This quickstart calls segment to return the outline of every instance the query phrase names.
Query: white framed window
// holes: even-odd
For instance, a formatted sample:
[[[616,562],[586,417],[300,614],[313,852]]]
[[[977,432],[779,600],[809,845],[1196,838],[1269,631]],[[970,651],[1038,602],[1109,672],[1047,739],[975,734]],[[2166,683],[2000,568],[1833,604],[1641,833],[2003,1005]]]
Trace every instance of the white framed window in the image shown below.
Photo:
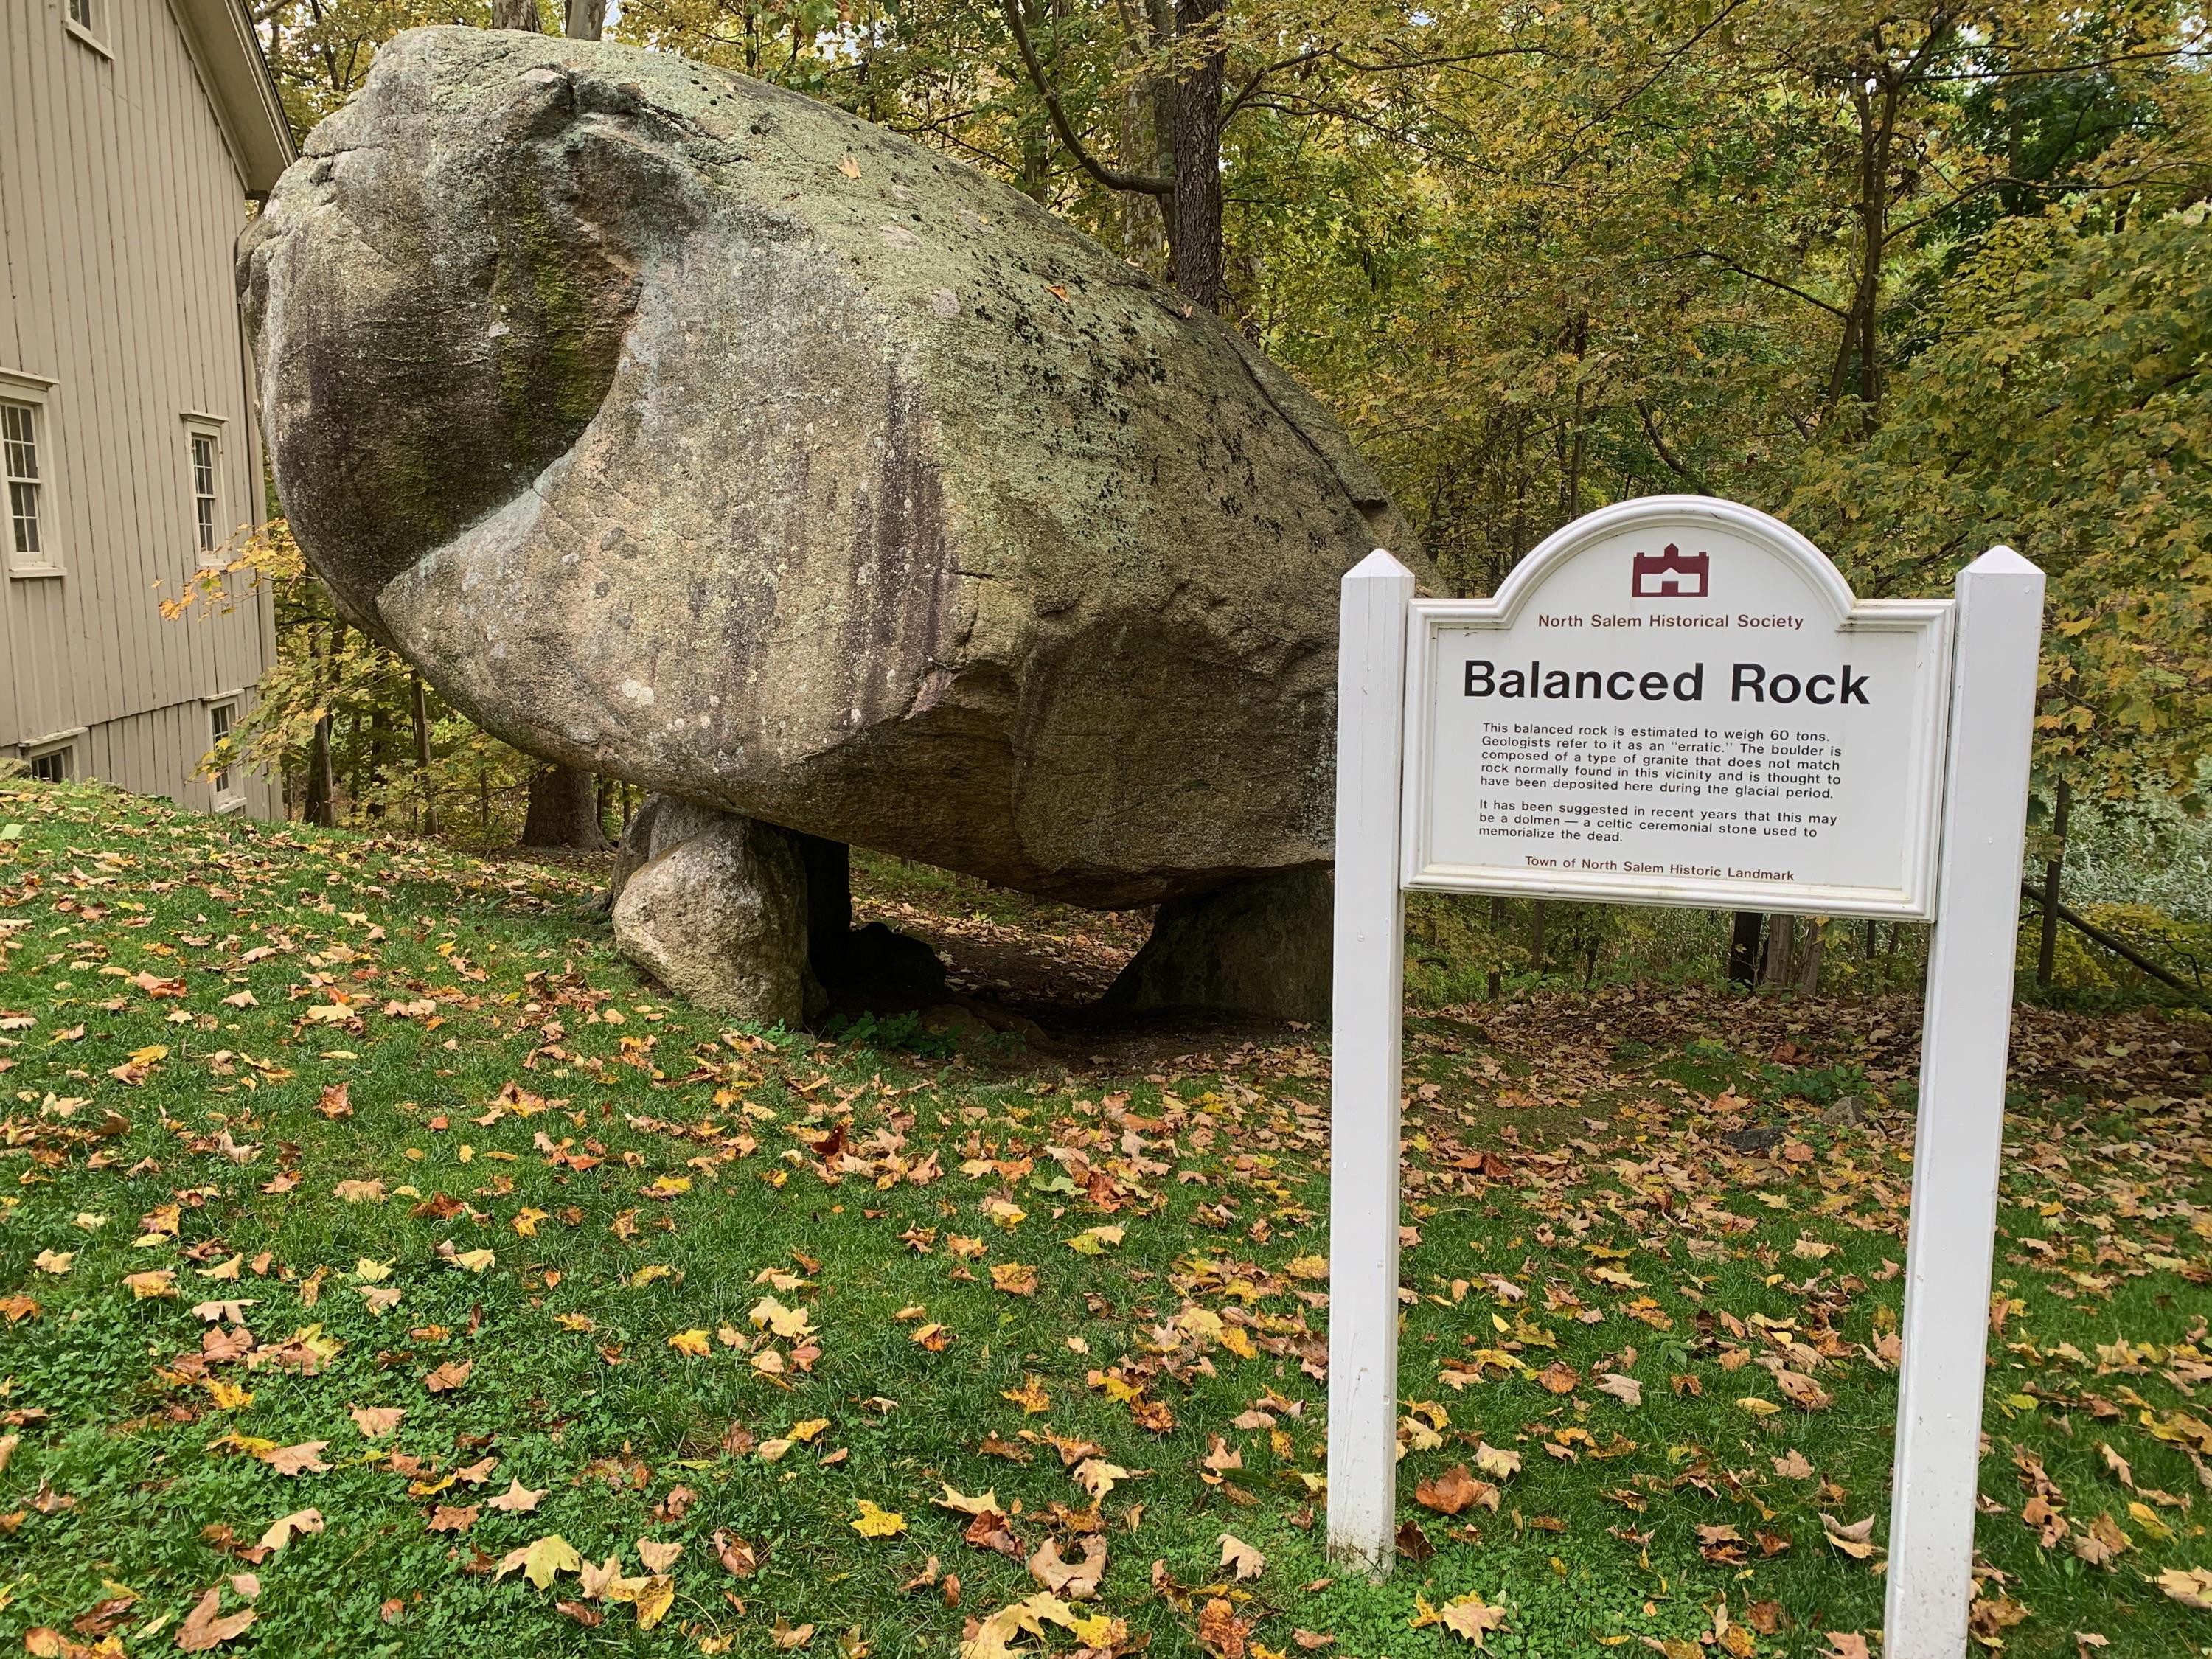
[[[66,29],[70,35],[105,57],[112,56],[108,41],[107,9],[115,0],[65,0],[64,19]]]
[[[54,445],[49,396],[53,381],[14,371],[0,370],[0,489],[4,489],[4,521],[0,521],[0,551],[9,575],[46,576],[60,574]]]
[[[196,561],[203,568],[222,565],[228,530],[222,519],[223,461],[221,424],[216,417],[190,412],[185,414],[185,483],[190,514],[188,532]]]
[[[227,810],[243,804],[244,795],[234,767],[222,766],[210,772],[216,811]],[[235,702],[210,703],[208,709],[211,749],[220,748],[229,738],[236,722],[238,705]]]

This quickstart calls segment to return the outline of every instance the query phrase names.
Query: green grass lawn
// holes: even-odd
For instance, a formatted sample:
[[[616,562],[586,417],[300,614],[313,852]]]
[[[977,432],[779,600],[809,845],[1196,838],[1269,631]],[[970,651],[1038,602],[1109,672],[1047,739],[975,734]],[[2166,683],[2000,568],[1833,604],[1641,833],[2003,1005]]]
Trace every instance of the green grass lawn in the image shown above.
[[[1401,1507],[1410,1553],[1384,1586],[1333,1572],[1323,1554],[1327,1051],[1296,1032],[1116,1073],[994,1039],[964,1050],[890,1019],[840,1040],[739,1030],[660,996],[616,957],[582,876],[359,836],[206,818],[95,788],[15,782],[0,796],[0,1635],[40,1654],[504,1655],[1002,1652],[1411,1656],[1471,1651],[1463,1624],[1502,1655],[1849,1654],[1879,1626],[1917,1010],[1902,1001],[1763,1002],[1694,990],[1416,1011],[1409,1029]],[[2168,1590],[2212,1592],[2212,1181],[2203,1022],[2148,1012],[2090,1020],[2023,1012],[1998,1266],[1976,1631],[2009,1656],[2212,1653],[2212,1617]],[[1759,1124],[1786,1132],[1764,1155],[1738,1155],[1719,1135]],[[907,918],[963,897],[909,882]],[[1823,1122],[1841,1097],[1864,1103],[1864,1124]]]

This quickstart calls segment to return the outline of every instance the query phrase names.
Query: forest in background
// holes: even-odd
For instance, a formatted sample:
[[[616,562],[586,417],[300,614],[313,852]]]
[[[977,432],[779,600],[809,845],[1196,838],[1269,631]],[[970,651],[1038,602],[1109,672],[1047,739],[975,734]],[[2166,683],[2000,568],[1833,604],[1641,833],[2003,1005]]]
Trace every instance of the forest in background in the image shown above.
[[[1334,409],[1383,474],[1455,592],[1486,593],[1551,530],[1609,501],[1674,490],[1724,495],[1778,514],[1826,550],[1863,594],[1944,593],[1956,568],[1995,542],[2015,545],[2051,574],[2030,865],[2064,858],[2063,896],[2193,987],[2212,939],[2212,842],[2203,819],[2212,664],[2212,122],[2200,15],[2173,4],[1949,6],[1765,0],[1410,7],[1291,0],[629,0],[608,21],[599,1],[423,3],[423,0],[262,0],[254,16],[300,133],[351,95],[385,39],[426,22],[537,27],[682,52],[832,101],[1003,179],[1260,342]],[[541,769],[447,709],[404,665],[337,620],[278,524],[241,544],[240,560],[276,586],[283,656],[232,756],[278,769],[301,817],[391,819],[489,844],[514,838]],[[1414,965],[1497,995],[1503,979],[1717,971],[1726,918],[1476,902],[1414,907]],[[1775,984],[1917,977],[1917,939],[1809,925],[1769,928],[1764,976]],[[2027,931],[2029,971],[2088,995],[2150,983],[2083,934]],[[568,838],[588,841],[624,809],[620,788],[573,781]]]

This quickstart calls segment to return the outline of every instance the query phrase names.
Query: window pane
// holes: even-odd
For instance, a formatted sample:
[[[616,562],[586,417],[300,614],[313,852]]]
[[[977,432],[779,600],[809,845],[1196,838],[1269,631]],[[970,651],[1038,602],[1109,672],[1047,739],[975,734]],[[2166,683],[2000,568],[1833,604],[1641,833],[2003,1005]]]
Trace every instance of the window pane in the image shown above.
[[[39,485],[32,483],[12,482],[9,484],[10,515],[15,551],[20,556],[33,556],[42,554],[39,516]]]
[[[93,27],[94,0],[70,0],[70,15],[72,20],[83,27],[89,29]]]
[[[4,453],[5,475],[11,480],[34,480],[39,477],[33,409],[28,405],[18,403],[0,403],[0,452]]]

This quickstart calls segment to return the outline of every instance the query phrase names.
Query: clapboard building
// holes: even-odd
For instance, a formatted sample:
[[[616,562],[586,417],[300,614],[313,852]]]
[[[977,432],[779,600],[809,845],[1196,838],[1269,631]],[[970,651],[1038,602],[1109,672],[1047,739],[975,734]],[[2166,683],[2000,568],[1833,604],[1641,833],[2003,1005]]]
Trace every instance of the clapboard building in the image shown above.
[[[6,495],[0,522],[0,750],[48,777],[94,776],[196,807],[275,816],[280,804],[270,783],[238,772],[207,778],[198,769],[211,744],[239,720],[275,645],[269,600],[231,575],[234,605],[167,621],[161,609],[263,513],[262,463],[246,346],[231,273],[233,246],[254,198],[269,191],[294,154],[289,129],[241,0],[0,0],[0,488]]]

